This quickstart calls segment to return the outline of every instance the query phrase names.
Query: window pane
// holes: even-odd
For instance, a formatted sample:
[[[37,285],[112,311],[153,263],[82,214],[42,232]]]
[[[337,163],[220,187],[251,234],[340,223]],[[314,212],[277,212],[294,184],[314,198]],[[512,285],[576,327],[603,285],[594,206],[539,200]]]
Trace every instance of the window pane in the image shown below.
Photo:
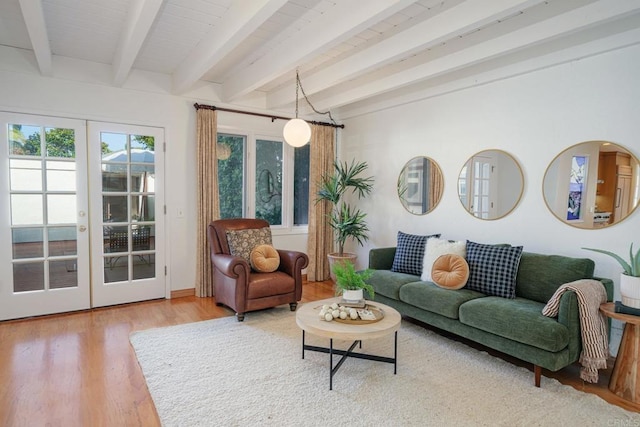
[[[141,254],[133,257],[133,280],[139,279],[154,278],[155,276],[155,254]]]
[[[43,225],[43,196],[38,194],[11,194],[11,205],[12,225],[28,225],[32,224]]]
[[[13,259],[33,258],[44,257],[43,234],[43,228],[39,227],[37,228],[20,228],[12,230],[12,239]]]
[[[78,283],[77,276],[77,258],[72,258],[74,259],[50,261],[49,264],[49,285],[50,289],[55,289],[77,287]]]
[[[154,152],[155,144],[154,137],[150,136],[135,135],[131,135],[131,163],[154,163]]]
[[[9,129],[10,155],[30,155],[41,156],[41,128],[36,126],[23,125],[17,124],[10,124]]]
[[[10,187],[12,191],[42,191],[42,160],[26,160],[10,159]]]
[[[72,224],[76,223],[76,196],[73,194],[59,194],[55,195],[49,194],[47,197],[47,224]]]
[[[69,158],[75,158],[75,137],[73,129],[51,128],[45,128],[45,136],[46,152],[48,157]]]
[[[127,196],[103,196],[103,222],[128,222]]]
[[[44,290],[44,262],[39,262],[35,263],[17,263],[13,265],[14,292],[20,292],[40,290]]]
[[[102,192],[127,192],[127,169],[126,165],[118,165],[119,167],[113,168],[111,164],[102,164]]]
[[[236,218],[244,216],[244,204],[245,190],[244,192],[245,136],[218,134],[217,157],[218,155],[218,178],[219,192],[220,214],[221,218]]]
[[[282,142],[276,141],[256,140],[256,218],[266,219],[271,225],[282,225],[282,152],[283,151]]]
[[[47,180],[47,190],[52,191],[76,191],[76,180],[75,163],[71,162],[63,162],[47,161],[47,168],[46,172]]]
[[[77,255],[77,233],[75,225],[74,227],[50,227],[48,230],[48,236],[49,256],[62,256]]]
[[[155,197],[153,196],[131,195],[131,221],[155,221]]]
[[[310,150],[310,143],[302,147],[295,148],[294,157],[294,225],[308,225],[309,190],[309,172]]]
[[[122,134],[102,132],[101,135],[101,145],[102,159],[103,163],[111,163],[116,162],[125,163],[128,161],[127,142],[127,134]]]

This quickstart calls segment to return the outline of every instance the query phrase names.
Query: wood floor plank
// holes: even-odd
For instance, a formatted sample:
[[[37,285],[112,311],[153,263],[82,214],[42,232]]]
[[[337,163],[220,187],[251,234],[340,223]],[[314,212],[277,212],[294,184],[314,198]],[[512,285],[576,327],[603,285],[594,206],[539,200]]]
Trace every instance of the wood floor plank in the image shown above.
[[[231,310],[216,305],[214,299],[190,296],[169,300],[158,300],[73,313],[13,321],[0,322],[0,426],[35,426],[39,425],[62,426],[154,426],[161,425],[136,358],[129,342],[129,334],[133,331],[199,321],[234,315]],[[597,385],[584,384],[579,378],[579,366],[573,366],[556,373],[543,371],[543,375],[554,377],[564,383],[597,395],[614,404],[640,412],[640,406],[624,401],[607,389],[608,373],[604,373]],[[331,282],[307,283],[303,287],[303,301],[311,301],[334,296]]]

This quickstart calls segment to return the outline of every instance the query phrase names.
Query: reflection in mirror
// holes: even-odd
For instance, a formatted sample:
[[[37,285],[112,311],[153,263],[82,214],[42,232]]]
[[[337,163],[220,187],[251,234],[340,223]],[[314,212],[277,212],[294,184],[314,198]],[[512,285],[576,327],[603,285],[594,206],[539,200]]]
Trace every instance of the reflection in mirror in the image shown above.
[[[543,183],[543,195],[548,208],[556,217],[567,224],[580,228],[590,229],[606,227],[617,223],[629,216],[638,205],[640,194],[640,184],[639,161],[631,152],[619,145],[604,141],[587,141],[570,147],[558,155],[547,168]]]
[[[438,164],[433,160],[427,157],[415,157],[408,161],[403,168],[400,173],[397,184],[398,195],[404,208],[411,213],[417,215],[423,215],[433,210],[441,200],[444,184],[442,172]]]
[[[458,193],[460,200],[467,212],[478,218],[486,220],[493,220],[501,218],[509,214],[517,205],[522,195],[524,183],[522,171],[517,161],[509,154],[500,150],[486,150],[477,153],[467,161],[460,171],[458,182]]]

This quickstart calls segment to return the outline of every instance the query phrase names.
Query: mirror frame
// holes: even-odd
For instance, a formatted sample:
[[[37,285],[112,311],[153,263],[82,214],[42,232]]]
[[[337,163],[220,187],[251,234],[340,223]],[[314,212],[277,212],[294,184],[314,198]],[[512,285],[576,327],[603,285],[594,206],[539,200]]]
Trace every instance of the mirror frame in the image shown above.
[[[467,160],[463,165],[458,175],[457,196],[463,208],[468,214],[477,219],[485,221],[490,221],[502,219],[512,213],[516,209],[523,197],[525,187],[524,174],[520,164],[513,155],[506,151],[499,149],[486,149],[475,153],[470,157]],[[462,196],[460,193],[460,182],[462,178],[462,172],[470,165],[474,158],[488,152],[501,154],[513,163],[514,169],[517,169],[520,180],[520,187],[518,193],[518,195],[510,208],[500,215],[496,215],[495,217],[487,218],[483,218],[474,214],[465,204],[462,200]],[[469,189],[472,186],[468,185]]]
[[[640,161],[636,155],[626,147],[618,143],[612,141],[598,140],[590,140],[577,143],[566,148],[556,155],[548,165],[545,171],[542,182],[542,197],[549,212],[558,220],[564,224],[578,229],[587,230],[596,230],[609,228],[622,222],[631,216],[637,210],[640,203],[640,199],[636,200],[635,206],[630,207],[628,211],[620,220],[615,220],[614,214],[614,222],[610,224],[608,222],[598,221],[597,214],[607,214],[606,210],[601,212],[596,211],[598,199],[601,196],[600,191],[600,186],[605,183],[601,181],[600,158],[600,154],[604,152],[620,152],[628,155],[630,163],[635,162],[635,165],[631,165],[632,181],[634,176],[637,182],[640,171]],[[598,151],[598,162],[595,177],[589,173],[589,165],[587,165],[587,185],[593,187],[595,184],[596,190],[595,195],[589,191],[585,200],[585,204],[587,204],[587,214],[594,214],[585,224],[585,220],[571,220],[560,217],[556,211],[552,207],[548,199],[547,189],[555,179],[550,174],[551,168],[560,162],[561,156],[572,154],[573,158],[580,147],[589,145],[600,144]],[[602,150],[602,146],[612,146],[618,148],[613,150],[610,149]],[[615,211],[615,201],[614,199],[612,211]],[[630,200],[633,194],[630,192]],[[557,177],[557,170],[554,172]],[[635,191],[640,191],[636,187]],[[584,152],[588,151],[587,147]],[[567,187],[569,183],[567,179]]]
[[[433,211],[438,206],[442,199],[444,192],[444,175],[441,168],[437,162],[431,158],[426,156],[416,156],[407,161],[401,170],[397,182],[397,194],[401,204],[408,212],[414,215],[425,215]],[[411,203],[404,198],[403,194],[407,190],[401,191],[402,182],[402,178],[406,176],[407,170],[411,165],[411,163],[418,160],[429,161],[431,166],[436,168],[441,185],[440,186],[439,193],[434,197],[435,201],[432,202],[430,207],[425,207],[423,198],[428,190],[426,187],[426,182],[427,179],[422,172],[421,165],[416,165],[414,170],[419,171],[420,176],[416,179],[423,181],[418,183],[418,190],[419,194],[415,202]],[[419,206],[420,210],[411,208],[411,206]]]

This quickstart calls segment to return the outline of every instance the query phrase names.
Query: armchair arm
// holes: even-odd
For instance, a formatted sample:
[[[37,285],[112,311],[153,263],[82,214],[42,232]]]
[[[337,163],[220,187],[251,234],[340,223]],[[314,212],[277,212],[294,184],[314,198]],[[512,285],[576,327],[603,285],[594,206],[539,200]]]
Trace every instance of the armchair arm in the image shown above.
[[[369,268],[379,270],[387,270],[391,269],[395,255],[396,247],[386,247],[380,248],[371,249],[369,253]]]
[[[225,276],[236,279],[240,276],[240,273],[244,271],[246,278],[250,271],[250,265],[241,257],[224,254],[212,254],[211,259],[216,268]]]
[[[300,281],[301,279],[301,270],[308,266],[308,256],[302,252],[289,250],[277,249],[277,251],[280,257],[280,263],[278,270],[283,272],[297,279],[297,275],[300,275]]]

